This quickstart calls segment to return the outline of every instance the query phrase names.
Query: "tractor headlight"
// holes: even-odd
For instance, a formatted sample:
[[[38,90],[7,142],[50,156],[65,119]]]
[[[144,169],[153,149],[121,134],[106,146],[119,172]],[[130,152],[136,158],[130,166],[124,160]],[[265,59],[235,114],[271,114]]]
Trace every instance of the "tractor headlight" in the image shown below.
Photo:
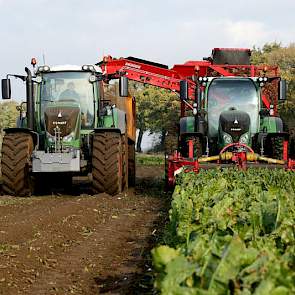
[[[68,135],[63,137],[63,141],[65,142],[69,142],[73,140],[74,138],[74,133],[72,132]]]
[[[89,82],[93,83],[93,82],[97,81],[97,77],[94,75],[90,75],[89,78]]]
[[[50,67],[46,65],[38,67],[38,72],[49,72],[50,71]]]
[[[229,134],[225,133],[223,136],[223,139],[225,144],[229,144],[232,143],[232,138]]]
[[[44,68],[44,72],[49,72],[50,71],[50,67],[45,65]]]
[[[246,133],[242,135],[241,134],[239,141],[239,142],[243,144],[247,144],[249,140],[249,135],[250,134]]]
[[[94,72],[95,70],[94,66],[92,65],[83,65],[82,68],[83,71],[89,71]]]

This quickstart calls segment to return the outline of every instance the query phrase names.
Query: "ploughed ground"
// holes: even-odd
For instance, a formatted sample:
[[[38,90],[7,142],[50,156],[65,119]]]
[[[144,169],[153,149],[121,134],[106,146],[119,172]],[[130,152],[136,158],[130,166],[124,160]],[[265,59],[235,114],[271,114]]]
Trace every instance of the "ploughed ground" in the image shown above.
[[[34,196],[30,198],[15,198],[7,196],[0,196],[0,294],[152,294],[152,276],[149,252],[160,235],[167,216],[167,211],[169,199],[163,191],[162,175],[164,167],[154,166],[137,167],[137,182],[136,187],[116,196],[101,194],[92,196],[85,193],[85,187],[78,182],[74,186],[75,195],[67,195],[63,192],[45,196]]]

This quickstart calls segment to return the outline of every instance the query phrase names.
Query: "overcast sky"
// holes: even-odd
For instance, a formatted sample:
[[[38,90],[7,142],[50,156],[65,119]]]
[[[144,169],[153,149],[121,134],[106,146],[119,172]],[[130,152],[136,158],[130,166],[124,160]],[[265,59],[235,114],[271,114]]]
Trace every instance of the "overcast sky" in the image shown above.
[[[103,55],[109,54],[116,57],[130,55],[170,65],[193,59],[199,59],[210,54],[212,47],[246,47],[261,46],[267,42],[278,41],[285,45],[294,42],[295,30],[294,12],[295,8],[295,0],[213,0],[209,1],[193,0],[144,0],[38,0],[0,0],[0,33],[1,37],[0,76],[4,77],[7,73],[23,73],[25,66],[30,64],[30,59],[34,56],[42,64],[44,53],[47,65],[60,64],[85,64],[94,63],[101,59]],[[25,93],[20,86],[22,82],[14,83],[13,96],[19,98],[23,98]]]

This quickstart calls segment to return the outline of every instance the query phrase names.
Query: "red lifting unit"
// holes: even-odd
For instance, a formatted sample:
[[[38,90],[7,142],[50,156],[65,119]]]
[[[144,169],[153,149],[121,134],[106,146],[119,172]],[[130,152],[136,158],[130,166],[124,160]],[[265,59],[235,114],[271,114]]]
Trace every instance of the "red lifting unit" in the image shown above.
[[[266,65],[256,66],[250,63],[251,50],[247,49],[225,48],[214,48],[210,57],[205,58],[201,61],[188,61],[183,64],[175,65],[170,69],[164,65],[132,57],[115,59],[110,56],[105,57],[99,64],[104,74],[111,79],[123,75],[129,79],[178,92],[180,96],[181,110],[179,125],[178,148],[172,155],[168,155],[167,181],[169,186],[173,186],[175,182],[175,175],[181,171],[193,171],[198,172],[200,168],[206,169],[218,166],[226,167],[234,164],[244,169],[249,166],[258,167],[279,167],[293,170],[295,166],[293,161],[288,158],[288,140],[289,136],[283,129],[283,122],[278,116],[278,102],[286,99],[286,82],[280,78],[279,67]]]

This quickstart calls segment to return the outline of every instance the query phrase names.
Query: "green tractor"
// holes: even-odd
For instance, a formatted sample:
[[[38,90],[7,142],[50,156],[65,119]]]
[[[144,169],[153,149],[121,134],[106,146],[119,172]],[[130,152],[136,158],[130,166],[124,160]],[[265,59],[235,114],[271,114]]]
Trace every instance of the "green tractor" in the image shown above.
[[[2,148],[2,164],[3,189],[5,193],[15,196],[29,196],[38,188],[52,185],[51,181],[59,181],[64,184],[71,182],[72,176],[81,175],[88,176],[91,181],[94,193],[105,192],[112,195],[122,192],[130,184],[134,184],[135,171],[134,160],[135,124],[134,101],[128,94],[128,79],[121,76],[119,83],[119,94],[116,101],[106,100],[104,85],[109,82],[109,77],[104,76],[96,65],[70,66],[60,66],[50,67],[46,65],[37,67],[33,61],[34,71],[33,76],[29,68],[25,68],[26,75],[8,75],[6,79],[2,79],[2,99],[11,99],[11,85],[9,76],[19,78],[26,82],[26,102],[19,107],[20,113],[16,128],[5,129]]]
[[[247,150],[268,157],[287,160],[287,150],[288,134],[284,131],[282,119],[278,117],[278,102],[286,100],[286,82],[280,78],[278,68],[269,66],[255,66],[250,64],[250,51],[242,49],[214,49],[211,59],[206,57],[206,61],[189,62],[189,65],[198,69],[198,74],[194,81],[189,83],[183,79],[180,84],[180,95],[185,107],[189,98],[189,92],[191,85],[195,85],[195,100],[191,105],[190,114],[188,111],[180,120],[180,151],[183,156],[188,157],[190,143],[194,154],[190,156],[199,158],[203,155],[212,156],[228,151],[238,150]]]

